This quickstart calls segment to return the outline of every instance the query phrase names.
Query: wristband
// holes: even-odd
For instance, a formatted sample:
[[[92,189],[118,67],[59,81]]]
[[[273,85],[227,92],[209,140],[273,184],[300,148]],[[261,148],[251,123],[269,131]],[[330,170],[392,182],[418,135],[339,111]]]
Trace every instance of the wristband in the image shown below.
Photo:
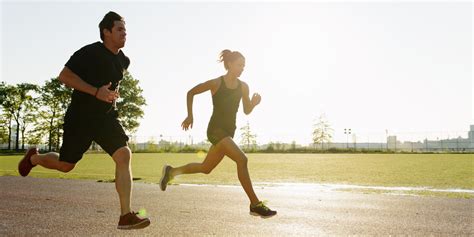
[[[96,99],[99,91],[99,88],[96,88],[96,92],[95,92],[94,96]]]

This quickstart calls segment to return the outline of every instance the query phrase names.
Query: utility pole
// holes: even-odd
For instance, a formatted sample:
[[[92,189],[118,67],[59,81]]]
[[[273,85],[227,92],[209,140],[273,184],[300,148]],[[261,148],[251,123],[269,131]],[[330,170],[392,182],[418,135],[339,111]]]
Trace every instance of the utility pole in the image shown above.
[[[353,143],[354,150],[358,149],[357,148],[356,145],[357,142],[356,141],[357,139],[356,134],[353,133],[352,135]]]
[[[456,140],[456,150],[459,151],[459,136]]]
[[[348,137],[351,133],[351,129],[349,127],[348,129],[344,128],[344,134],[346,134],[346,149],[348,149]]]

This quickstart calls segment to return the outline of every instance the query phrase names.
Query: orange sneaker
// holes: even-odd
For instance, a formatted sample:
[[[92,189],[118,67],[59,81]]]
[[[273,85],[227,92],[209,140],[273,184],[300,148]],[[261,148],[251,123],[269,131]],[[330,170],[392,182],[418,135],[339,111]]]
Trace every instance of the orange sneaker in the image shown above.
[[[150,221],[149,218],[142,218],[137,215],[139,214],[135,212],[131,212],[119,217],[118,229],[128,230],[135,229],[141,229],[146,227],[150,225]]]
[[[38,149],[35,147],[31,148],[29,148],[23,158],[19,163],[18,166],[18,170],[21,176],[25,177],[26,176],[30,173],[31,169],[36,166],[31,163],[31,156],[35,154],[38,154]]]

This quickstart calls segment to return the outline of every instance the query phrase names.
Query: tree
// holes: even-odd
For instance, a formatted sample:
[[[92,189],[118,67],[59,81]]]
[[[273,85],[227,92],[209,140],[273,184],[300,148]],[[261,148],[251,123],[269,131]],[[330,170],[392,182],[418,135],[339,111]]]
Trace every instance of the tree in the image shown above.
[[[6,86],[5,82],[0,82],[0,105],[3,105],[4,102],[6,97]]]
[[[11,142],[12,136],[12,114],[9,113],[4,111],[4,122],[7,129],[7,142],[8,144],[7,149],[10,150],[11,150],[11,146],[12,140]]]
[[[275,148],[274,147],[274,143],[272,142],[270,142],[267,147],[266,150],[266,152],[274,152]]]
[[[22,123],[21,121],[19,128],[21,135],[21,149],[23,150],[25,149],[24,144],[25,146],[25,133],[29,125],[36,123],[37,119],[38,113],[36,106],[38,103],[35,98],[30,100],[26,100],[23,106],[24,106],[24,110],[23,114],[21,118]]]
[[[35,98],[31,95],[33,91],[34,92],[38,91],[38,86],[33,84],[25,83],[21,83],[16,86],[16,95],[15,101],[17,106],[13,116],[17,124],[16,136],[15,149],[19,151],[20,132],[23,130],[22,134],[24,134],[24,131],[29,124],[32,120],[31,117],[33,116],[32,113],[37,112],[33,109],[35,106]],[[24,149],[24,140],[22,136],[22,149]]]
[[[251,132],[249,122],[247,121],[246,125],[239,129],[242,131],[241,138],[242,138],[241,143],[242,145],[246,146],[246,150],[250,150],[252,145],[252,149],[255,149],[256,147],[256,138],[257,136]]]
[[[318,118],[313,126],[313,134],[312,132],[313,138],[313,143],[316,144],[321,144],[321,148],[322,147],[324,142],[328,142],[327,143],[331,142],[333,130],[327,120],[326,116],[323,114],[318,117]]]
[[[139,125],[139,119],[143,117],[144,113],[142,108],[146,103],[145,99],[142,95],[143,90],[138,86],[139,81],[133,78],[128,71],[126,71],[123,79],[120,83],[119,91],[120,97],[117,103],[117,107],[119,112],[119,116],[118,118],[125,130],[129,133],[134,133],[138,129]]]
[[[0,103],[2,107],[3,115],[8,132],[8,145],[7,150],[11,150],[12,127],[13,111],[13,99],[11,95],[14,93],[15,88],[2,82],[0,85]]]
[[[0,117],[0,144],[8,143],[9,139],[9,127],[10,121],[7,117],[7,115],[3,108],[4,108],[3,105],[5,101],[6,95],[6,86],[4,82],[0,82],[0,112],[1,110]]]
[[[60,82],[58,78],[52,78],[41,87],[40,96],[41,112],[39,116],[37,132],[48,134],[48,149],[51,151],[53,147],[57,150],[59,150],[60,142],[62,135],[62,127],[64,116],[71,99],[72,89],[65,86]]]
[[[33,98],[30,92],[37,91],[37,86],[33,84],[26,83],[22,83],[15,86],[3,85],[2,88],[2,105],[5,112],[7,119],[13,119],[16,123],[16,134],[15,149],[19,150],[20,127],[22,123],[27,123],[28,121],[25,120],[25,115],[27,112],[26,103],[32,102]],[[11,129],[12,131],[11,120],[9,122],[9,145],[11,138]],[[22,125],[26,127],[26,124]]]
[[[149,152],[154,152],[158,151],[158,148],[157,143],[154,137],[151,137],[149,141],[147,141],[145,150]]]
[[[3,109],[1,114],[0,112],[0,144],[6,144],[8,141],[8,124],[7,120],[4,116],[3,113]]]
[[[278,141],[274,143],[274,146],[276,151],[283,151],[284,149],[284,145],[280,142]]]
[[[291,150],[293,153],[296,149],[296,141],[293,140],[291,144]]]

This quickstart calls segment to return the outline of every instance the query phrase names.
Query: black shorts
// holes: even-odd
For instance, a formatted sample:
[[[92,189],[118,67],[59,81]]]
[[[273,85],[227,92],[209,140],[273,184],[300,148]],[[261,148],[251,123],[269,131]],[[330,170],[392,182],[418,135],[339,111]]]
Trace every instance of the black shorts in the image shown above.
[[[122,147],[127,146],[128,138],[117,118],[111,117],[103,117],[105,118],[85,119],[64,119],[66,120],[63,126],[64,131],[63,138],[63,143],[60,152],[59,160],[74,164],[78,162],[91,145],[93,140],[105,150],[111,157],[115,151]]]
[[[207,134],[208,139],[213,145],[217,145],[222,139],[226,137],[229,137],[234,138],[235,128],[230,128],[228,129],[215,126],[211,126],[213,125],[209,126],[208,125]]]

